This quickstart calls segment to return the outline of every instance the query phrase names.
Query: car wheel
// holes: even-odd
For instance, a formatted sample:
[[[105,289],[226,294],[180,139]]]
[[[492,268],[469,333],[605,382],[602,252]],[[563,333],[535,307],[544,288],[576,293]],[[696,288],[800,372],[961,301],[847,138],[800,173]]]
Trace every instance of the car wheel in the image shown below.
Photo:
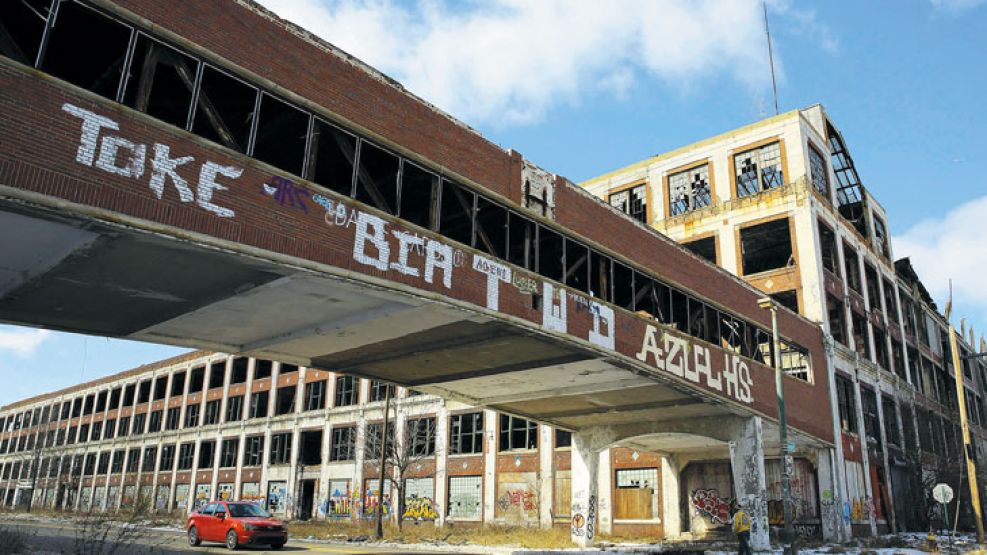
[[[188,529],[188,539],[189,545],[194,547],[201,545],[201,540],[199,537],[197,529],[194,525]]]
[[[284,543],[274,543],[270,545],[270,546],[272,550],[280,550],[284,545]]]
[[[227,549],[232,550],[236,550],[238,547],[238,540],[237,536],[236,531],[232,529],[228,531],[226,538],[226,545]]]

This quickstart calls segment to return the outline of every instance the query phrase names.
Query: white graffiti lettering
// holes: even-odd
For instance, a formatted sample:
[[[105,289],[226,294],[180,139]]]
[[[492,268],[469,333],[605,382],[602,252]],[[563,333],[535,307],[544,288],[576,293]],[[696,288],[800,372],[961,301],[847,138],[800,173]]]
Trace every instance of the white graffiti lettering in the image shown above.
[[[82,120],[82,124],[76,158],[78,163],[127,178],[140,179],[144,177],[147,163],[147,145],[136,143],[117,135],[100,135],[101,131],[119,131],[119,124],[113,120],[77,106],[67,103],[62,106],[63,111]],[[159,200],[163,197],[165,182],[170,177],[183,203],[195,201],[199,207],[220,217],[231,218],[235,216],[235,211],[212,202],[216,192],[229,190],[229,186],[216,181],[217,175],[235,180],[243,174],[242,169],[206,161],[201,166],[197,188],[195,194],[177,171],[178,167],[194,161],[194,156],[171,158],[169,146],[156,142],[152,146],[154,155],[151,161],[151,175],[148,186]]]
[[[487,275],[487,308],[493,310],[499,310],[499,294],[500,282],[511,283],[512,277],[512,273],[510,268],[504,265],[481,256],[473,254],[473,268],[474,270]]]
[[[428,283],[433,283],[436,270],[442,271],[442,283],[447,288],[452,288],[453,255],[452,248],[438,241],[432,240],[402,231],[392,230],[391,235],[397,239],[397,261],[391,262],[392,247],[388,239],[387,222],[380,217],[353,209],[347,217],[344,205],[339,204],[335,210],[334,223],[344,222],[345,226],[356,225],[353,252],[353,257],[356,262],[373,267],[381,271],[393,269],[404,275],[416,277],[422,274],[422,270],[411,264],[409,253],[421,254],[424,243],[424,267],[423,278]]]
[[[419,276],[419,269],[408,265],[408,256],[411,249],[417,247],[419,250],[415,251],[420,253],[420,247],[424,243],[424,239],[414,234],[404,232],[395,230],[392,230],[392,235],[397,238],[399,243],[398,254],[398,262],[390,262],[390,267],[405,275],[413,276],[415,277]]]
[[[593,314],[593,327],[589,332],[588,340],[597,345],[611,350],[615,350],[615,336],[614,327],[615,315],[613,309],[599,303],[593,302],[591,310]]]
[[[567,333],[566,295],[564,289],[557,289],[545,281],[543,284],[543,300],[542,304],[543,320],[543,326],[548,329],[564,333]]]

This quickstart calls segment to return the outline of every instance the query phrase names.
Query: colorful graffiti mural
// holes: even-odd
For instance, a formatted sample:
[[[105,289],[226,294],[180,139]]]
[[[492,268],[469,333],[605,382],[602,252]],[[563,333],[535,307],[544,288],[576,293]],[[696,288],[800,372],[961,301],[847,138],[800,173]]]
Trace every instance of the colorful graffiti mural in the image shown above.
[[[405,500],[405,510],[401,518],[408,520],[416,520],[420,521],[429,520],[436,520],[438,517],[434,503],[431,498],[414,496]]]
[[[504,492],[498,500],[498,504],[502,510],[506,510],[512,507],[520,507],[525,511],[530,511],[535,510],[537,503],[537,499],[533,493],[525,489],[509,489]]]
[[[260,507],[264,507],[265,497],[260,490],[260,484],[257,482],[244,482],[241,486],[241,490],[240,501],[252,503]]]
[[[721,497],[717,489],[698,489],[693,492],[691,499],[692,504],[697,515],[707,518],[713,522],[719,524],[729,524],[731,519],[730,510],[730,498]]]

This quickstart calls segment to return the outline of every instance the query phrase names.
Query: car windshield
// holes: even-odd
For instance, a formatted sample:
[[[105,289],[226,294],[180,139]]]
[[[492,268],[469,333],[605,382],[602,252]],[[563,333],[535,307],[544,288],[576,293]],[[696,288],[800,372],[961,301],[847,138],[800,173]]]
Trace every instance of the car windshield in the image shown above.
[[[231,516],[236,517],[270,517],[269,513],[257,506],[252,504],[228,504],[229,510]]]

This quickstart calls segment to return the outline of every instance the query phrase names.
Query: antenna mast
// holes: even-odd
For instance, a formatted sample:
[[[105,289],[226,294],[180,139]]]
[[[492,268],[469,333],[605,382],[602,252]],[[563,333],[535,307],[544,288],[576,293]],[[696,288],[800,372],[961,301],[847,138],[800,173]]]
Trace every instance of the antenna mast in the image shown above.
[[[773,60],[773,54],[770,34],[768,22],[768,18],[766,0],[762,0],[762,4],[764,21],[764,26],[766,35],[770,68],[771,74],[775,114],[779,115],[778,98],[775,71]]]

